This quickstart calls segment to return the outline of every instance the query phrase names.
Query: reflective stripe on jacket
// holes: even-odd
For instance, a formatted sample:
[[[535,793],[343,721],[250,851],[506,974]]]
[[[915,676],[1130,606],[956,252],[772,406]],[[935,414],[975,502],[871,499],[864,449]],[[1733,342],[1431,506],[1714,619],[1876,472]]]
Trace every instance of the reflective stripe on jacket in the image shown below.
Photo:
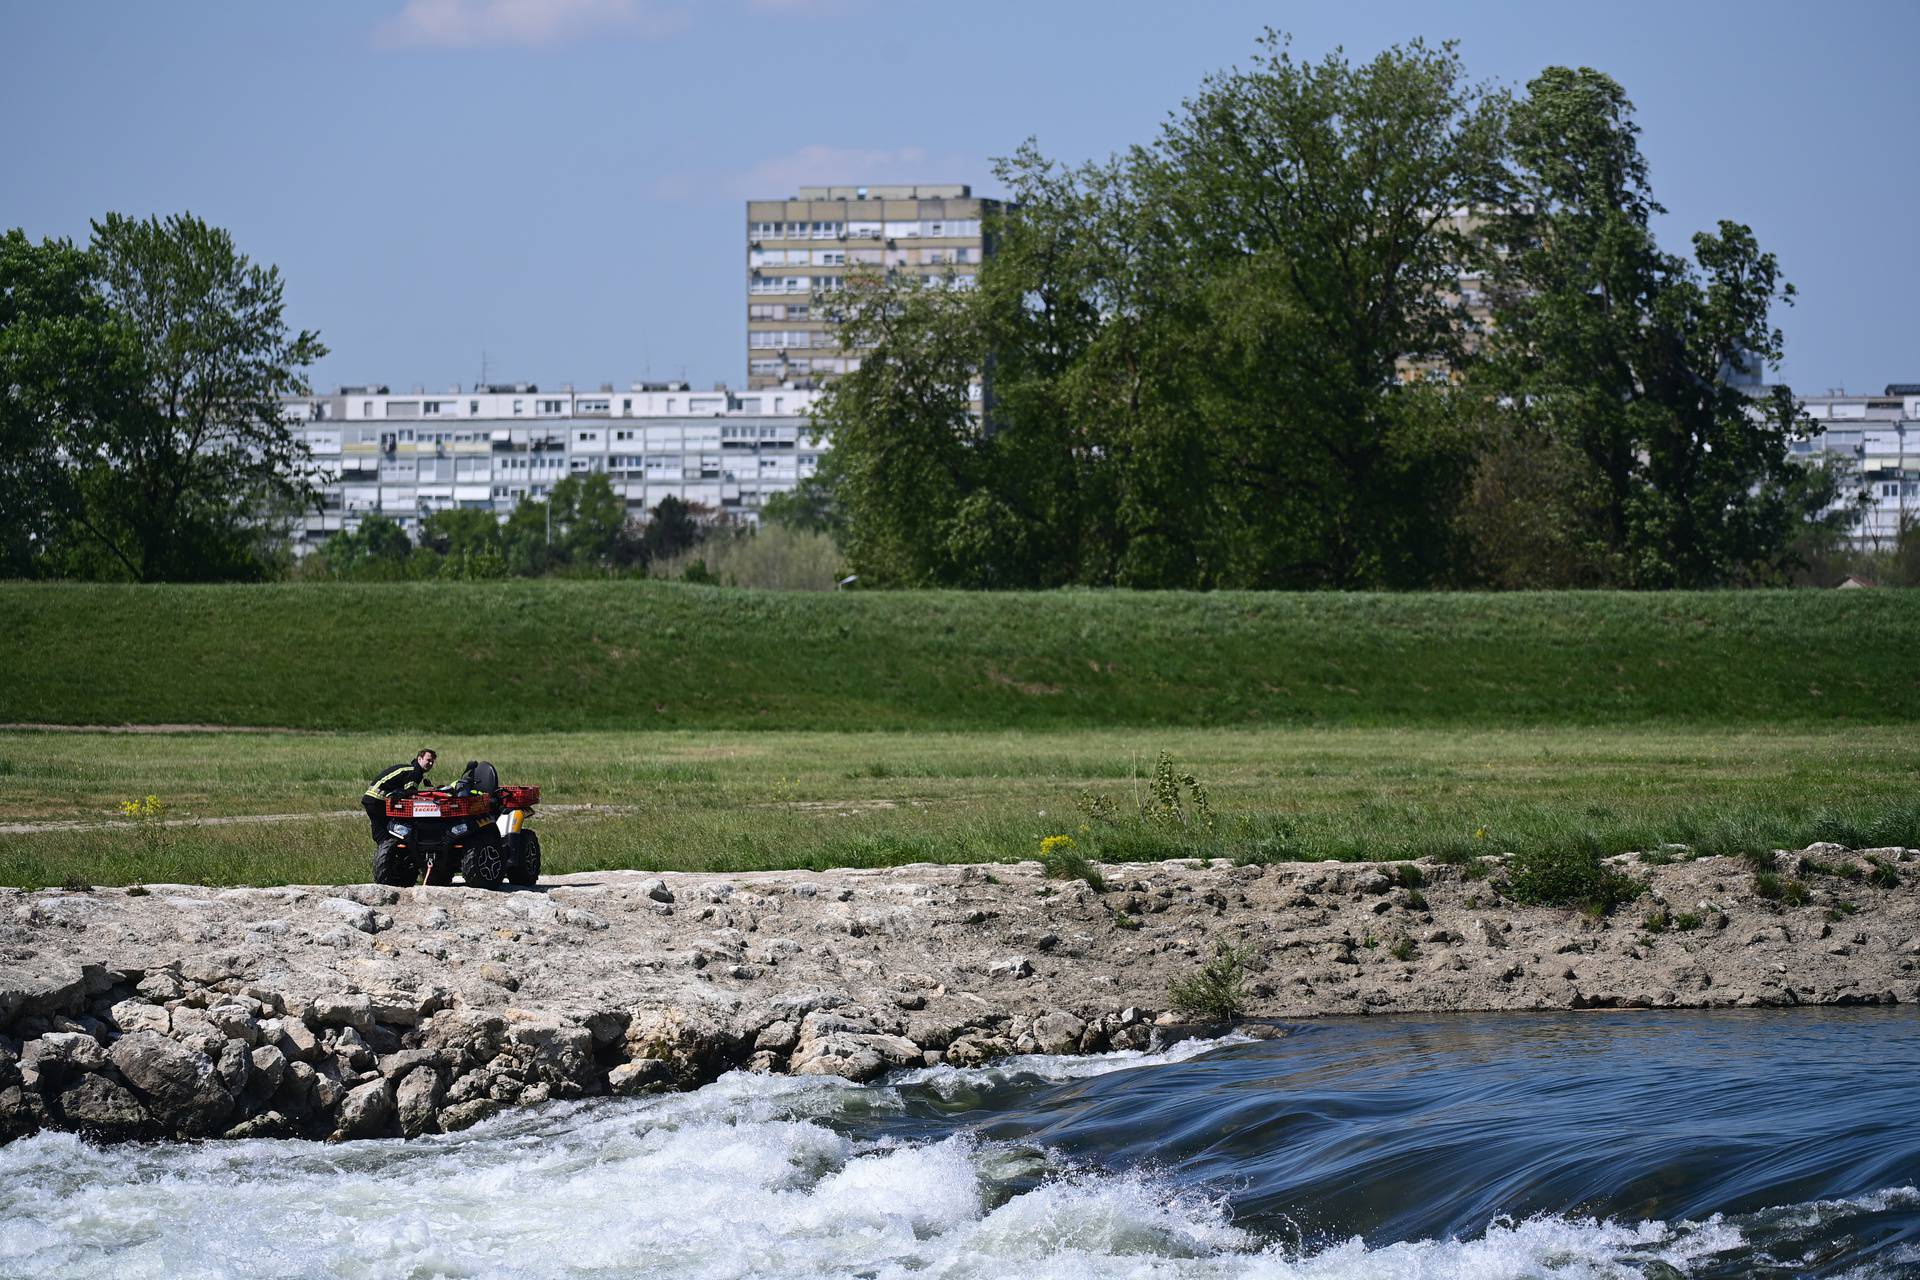
[[[367,798],[383,800],[394,794],[418,790],[425,780],[425,770],[410,762],[389,769],[381,774],[367,789],[364,794]]]

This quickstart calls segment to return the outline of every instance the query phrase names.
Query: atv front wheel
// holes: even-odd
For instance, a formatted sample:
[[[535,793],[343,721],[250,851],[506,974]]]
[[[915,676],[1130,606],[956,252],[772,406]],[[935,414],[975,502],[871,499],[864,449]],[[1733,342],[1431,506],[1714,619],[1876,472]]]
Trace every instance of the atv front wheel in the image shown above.
[[[379,843],[373,858],[372,874],[374,883],[389,886],[412,886],[418,873],[410,851],[400,847],[396,841],[390,839]]]
[[[507,864],[506,878],[510,883],[520,886],[531,886],[537,883],[541,869],[541,849],[537,834],[530,829],[524,829],[509,838],[509,856]]]
[[[495,888],[503,881],[506,868],[506,854],[498,843],[471,846],[465,851],[460,864],[461,873],[468,885],[474,887]]]

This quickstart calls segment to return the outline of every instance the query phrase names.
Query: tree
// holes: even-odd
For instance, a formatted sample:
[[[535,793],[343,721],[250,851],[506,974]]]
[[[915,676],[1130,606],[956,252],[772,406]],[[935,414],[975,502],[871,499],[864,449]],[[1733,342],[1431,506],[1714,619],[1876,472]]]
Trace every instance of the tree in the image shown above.
[[[62,572],[75,554],[75,541],[87,539],[74,459],[94,456],[104,447],[111,418],[135,393],[136,352],[128,328],[113,315],[98,287],[94,256],[62,239],[35,244],[16,229],[0,237],[0,573],[10,577]]]
[[[692,548],[702,540],[703,532],[695,508],[682,500],[670,495],[661,499],[652,510],[644,528],[642,539],[646,560],[653,561],[666,559]]]
[[[404,529],[390,518],[372,513],[363,518],[356,528],[332,533],[316,552],[314,570],[323,575],[350,580],[393,581],[417,576],[423,566],[418,560],[418,555],[431,553],[417,550]]]
[[[798,482],[792,490],[769,495],[761,507],[761,518],[767,523],[781,525],[799,532],[824,533],[839,540],[845,532],[846,518],[843,501],[839,492],[840,471],[836,453],[830,450],[821,455],[816,472]]]
[[[973,293],[922,289],[919,281],[871,279],[834,296],[842,346],[865,350],[860,369],[836,382],[816,415],[833,436],[847,518],[846,551],[863,580],[896,585],[1045,586],[1074,582],[1156,587],[1419,586],[1449,579],[1459,559],[1451,514],[1471,475],[1472,438],[1447,387],[1424,381],[1464,363],[1471,320],[1457,284],[1473,245],[1458,212],[1499,194],[1506,97],[1469,84],[1453,47],[1412,43],[1356,65],[1337,54],[1311,65],[1293,60],[1283,37],[1269,32],[1251,68],[1210,77],[1153,142],[1107,162],[1066,170],[1027,145],[997,169],[1013,201],[989,226],[996,244]],[[967,394],[976,380],[988,390],[982,415]]]
[[[326,352],[312,331],[289,332],[284,321],[283,286],[277,268],[256,266],[236,249],[230,234],[188,214],[136,221],[113,213],[93,225],[91,250],[104,300],[133,345],[135,394],[102,422],[98,437],[67,456],[80,498],[74,517],[94,542],[134,580],[254,576],[264,569],[263,547],[272,519],[311,498],[306,455],[283,416],[282,398],[309,391],[303,371]]]
[[[1692,260],[1660,250],[1651,229],[1654,201],[1630,102],[1617,82],[1595,70],[1553,67],[1531,82],[1513,117],[1515,187],[1489,233],[1500,247],[1489,383],[1525,430],[1545,433],[1577,450],[1587,463],[1573,500],[1575,526],[1591,530],[1587,557],[1601,581],[1635,587],[1695,587],[1782,579],[1802,524],[1822,503],[1817,482],[1790,456],[1789,443],[1803,425],[1790,389],[1778,384],[1759,400],[1732,384],[1728,374],[1756,363],[1777,370],[1784,350],[1770,308],[1793,299],[1773,254],[1762,251],[1749,227],[1728,221],[1693,237]]]

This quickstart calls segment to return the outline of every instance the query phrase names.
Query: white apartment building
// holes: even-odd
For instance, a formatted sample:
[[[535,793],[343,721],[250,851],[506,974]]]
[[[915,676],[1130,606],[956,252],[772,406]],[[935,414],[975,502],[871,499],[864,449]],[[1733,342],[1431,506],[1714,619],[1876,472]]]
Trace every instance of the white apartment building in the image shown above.
[[[1803,408],[1817,429],[1810,439],[1793,444],[1795,454],[1809,459],[1824,458],[1841,464],[1857,490],[1871,501],[1853,535],[1855,545],[1890,547],[1904,521],[1920,520],[1920,383],[1889,384],[1880,395],[1838,392],[1802,397]]]
[[[617,392],[609,383],[594,391],[546,390],[532,384],[492,384],[433,393],[418,389],[398,395],[385,385],[344,386],[332,394],[289,399],[284,410],[311,454],[321,492],[320,506],[304,515],[295,535],[295,554],[306,555],[331,533],[355,527],[368,514],[379,513],[416,534],[421,520],[432,512],[456,508],[488,510],[503,520],[523,498],[544,498],[566,475],[604,473],[637,517],[669,495],[735,519],[754,522],[766,497],[789,490],[814,472],[826,442],[813,443],[809,415],[819,392],[777,387],[742,393],[719,388],[704,393],[678,382],[641,382]]]

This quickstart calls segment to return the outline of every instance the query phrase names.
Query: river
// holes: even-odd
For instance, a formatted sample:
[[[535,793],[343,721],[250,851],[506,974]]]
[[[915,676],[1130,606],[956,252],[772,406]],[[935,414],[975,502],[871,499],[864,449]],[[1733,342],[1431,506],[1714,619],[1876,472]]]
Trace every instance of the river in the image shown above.
[[[44,1134],[0,1149],[0,1276],[30,1277],[923,1277],[1031,1280],[1133,1277],[1920,1276],[1920,1016],[1910,1011],[1833,1010],[1555,1014],[1331,1020],[1294,1026],[1280,1040],[1191,1042],[1159,1055],[1013,1059],[984,1070],[923,1069],[863,1087],[835,1079],[731,1075],[693,1094],[548,1105],[445,1137],[332,1145],[279,1140],[96,1148],[66,1134]]]

